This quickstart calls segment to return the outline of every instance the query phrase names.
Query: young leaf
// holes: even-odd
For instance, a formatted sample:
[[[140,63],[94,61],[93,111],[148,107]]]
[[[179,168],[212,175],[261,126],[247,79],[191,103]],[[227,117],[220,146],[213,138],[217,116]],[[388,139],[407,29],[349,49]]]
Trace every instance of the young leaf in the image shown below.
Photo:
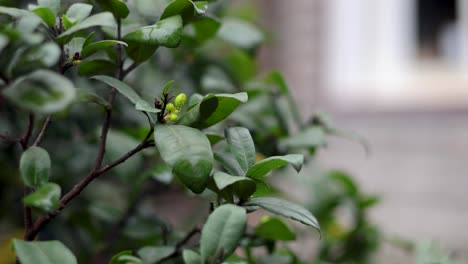
[[[30,187],[39,187],[44,184],[48,182],[51,165],[51,161],[49,155],[47,151],[39,147],[34,146],[27,149],[22,155],[20,161],[20,171],[24,184]]]
[[[195,193],[200,193],[206,188],[208,177],[213,165],[213,156],[210,144],[205,135],[199,130],[184,126],[174,125],[161,125],[155,127],[154,138],[157,147],[163,160],[173,168],[173,173],[178,176],[182,183]]]
[[[5,89],[3,94],[13,102],[20,106],[33,112],[50,113],[58,112],[64,110],[73,100],[76,94],[76,90],[72,82],[63,76],[48,70],[37,70],[37,71],[18,79],[15,82]]]
[[[132,256],[132,251],[130,250],[125,250],[118,253],[113,256],[112,257],[108,264],[124,264],[118,260],[121,256]]]
[[[58,14],[60,10],[61,0],[38,0],[37,2],[39,6],[43,7],[47,7],[48,8],[56,15]]]
[[[175,251],[175,247],[171,246],[147,246],[138,250],[137,254],[142,260],[145,264],[152,264],[157,263],[161,260],[171,255]]]
[[[256,188],[256,183],[252,180],[246,177],[240,176],[233,176],[223,172],[215,172],[213,176],[214,181],[218,189],[222,191],[226,188],[230,187],[237,196],[243,200],[247,199],[255,192]]]
[[[202,263],[202,260],[200,255],[196,252],[192,250],[189,250],[185,249],[182,254],[184,263],[187,264],[198,264]]]
[[[186,24],[193,20],[195,17],[205,13],[208,6],[206,1],[202,1],[194,2],[190,0],[174,0],[166,6],[161,16],[161,20],[172,16],[179,15],[182,17],[184,24]]]
[[[126,35],[124,38],[125,41],[129,43],[139,43],[143,44],[163,46],[171,48],[175,48],[180,44],[182,31],[182,20],[180,16],[173,16],[160,21],[154,25],[143,27]]]
[[[104,13],[99,13],[91,16],[85,19],[64,32],[55,39],[60,43],[64,43],[66,39],[67,40],[69,36],[77,32],[88,28],[97,26],[108,27],[116,27],[116,24],[114,19],[111,13],[107,12],[102,12]]]
[[[174,82],[174,80],[170,80],[172,81],[167,82],[163,88],[162,91],[162,93],[168,93]]]
[[[248,170],[255,162],[255,146],[249,131],[247,128],[241,127],[233,127],[225,129],[225,136],[227,140],[231,152],[235,157],[241,168],[245,174]]]
[[[209,127],[214,125],[220,122],[230,115],[241,103],[247,102],[248,98],[246,92],[234,94],[209,94],[205,96],[199,104],[189,110],[184,116],[183,120],[181,120],[181,124],[187,125],[201,129]]]
[[[23,198],[23,202],[25,205],[38,208],[46,212],[49,212],[57,208],[58,204],[61,194],[61,190],[60,186],[54,183],[45,183],[39,187],[36,191],[30,194]]]
[[[95,0],[98,4],[103,10],[108,11],[112,13],[116,19],[123,19],[127,17],[129,13],[129,10],[125,2],[121,0]]]
[[[275,217],[263,216],[260,223],[256,226],[255,230],[255,234],[259,236],[267,239],[276,240],[287,241],[291,241],[296,239],[296,235],[290,226],[285,222],[278,218]]]
[[[243,235],[247,222],[246,210],[244,208],[230,204],[226,204],[217,208],[211,213],[202,230],[201,236],[200,247],[201,255],[203,260],[212,259],[221,254],[226,257],[230,255],[234,251]]]
[[[34,6],[29,8],[32,11],[42,19],[48,26],[52,27],[54,26],[56,22],[56,18],[54,13],[48,8],[46,7],[42,7]]]
[[[66,264],[77,264],[77,259],[69,249],[59,241],[34,241],[30,242],[14,239],[13,242],[13,248],[21,264],[54,264],[61,263]]]
[[[135,104],[140,100],[141,100],[140,96],[129,86],[125,83],[115,78],[109,76],[101,75],[98,75],[90,77],[91,79],[95,79],[105,83],[112,87],[114,87],[119,93],[123,95],[128,99],[134,104]]]
[[[246,176],[250,178],[254,178],[258,179],[261,178],[271,171],[278,168],[285,166],[289,164],[298,172],[301,170],[304,160],[304,156],[300,154],[291,154],[283,156],[275,156],[267,158],[255,163],[255,164],[247,170]]]
[[[128,46],[125,42],[114,40],[104,40],[89,44],[81,50],[81,57],[84,58],[89,56],[101,50],[103,50],[111,46],[116,45],[121,45]]]
[[[270,197],[259,197],[251,199],[244,205],[249,206],[260,207],[272,213],[286,217],[300,222],[306,225],[311,226],[315,228],[320,232],[320,227],[318,221],[308,210],[303,207],[299,205],[282,199]]]

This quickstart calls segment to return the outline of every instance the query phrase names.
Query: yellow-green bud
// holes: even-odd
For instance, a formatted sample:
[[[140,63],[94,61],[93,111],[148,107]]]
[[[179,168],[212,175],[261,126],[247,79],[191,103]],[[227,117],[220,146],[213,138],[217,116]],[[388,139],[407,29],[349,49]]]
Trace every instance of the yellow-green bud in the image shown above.
[[[178,108],[180,108],[184,106],[186,102],[187,97],[186,96],[184,93],[182,93],[178,95],[175,99],[175,106]]]
[[[170,119],[173,123],[174,122],[178,121],[178,116],[176,114],[172,114],[170,115]]]
[[[172,112],[176,109],[175,108],[174,104],[170,103],[169,102],[166,106],[166,110],[170,112]]]

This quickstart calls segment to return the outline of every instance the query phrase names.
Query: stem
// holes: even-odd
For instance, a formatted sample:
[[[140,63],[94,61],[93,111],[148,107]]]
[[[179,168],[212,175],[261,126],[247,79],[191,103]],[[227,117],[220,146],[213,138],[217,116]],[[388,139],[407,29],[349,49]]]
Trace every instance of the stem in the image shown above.
[[[51,122],[51,115],[47,116],[42,128],[41,129],[39,133],[36,138],[35,143],[34,141],[33,146],[38,146],[41,142],[48,127]]]
[[[186,234],[186,236],[181,239],[175,246],[175,251],[170,255],[160,260],[158,263],[162,263],[166,261],[176,257],[180,255],[183,247],[184,246],[189,242],[192,237],[201,232],[201,228],[199,226],[195,226],[190,232]]]
[[[28,147],[29,140],[33,131],[35,119],[34,113],[30,112],[28,118],[28,126],[26,131],[24,135],[20,139],[19,141],[23,151],[27,149]]]
[[[136,62],[132,62],[134,63],[130,65],[127,69],[123,70],[122,74],[124,79],[131,71],[132,71],[140,65],[140,64]]]

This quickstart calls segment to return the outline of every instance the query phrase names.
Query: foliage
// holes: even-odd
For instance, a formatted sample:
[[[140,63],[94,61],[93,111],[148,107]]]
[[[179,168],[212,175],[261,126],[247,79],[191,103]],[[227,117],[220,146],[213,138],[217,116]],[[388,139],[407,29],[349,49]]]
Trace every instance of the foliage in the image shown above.
[[[14,240],[13,247],[20,263],[181,263],[303,263],[285,242],[298,238],[296,231],[287,220],[293,220],[315,229],[322,233],[324,242],[317,257],[327,261],[366,261],[368,253],[375,249],[377,234],[363,213],[377,200],[360,193],[348,176],[332,176],[346,191],[309,208],[315,215],[299,204],[280,197],[268,180],[270,172],[285,175],[288,164],[298,172],[325,142],[327,135],[355,136],[336,128],[325,115],[317,115],[308,122],[303,122],[300,109],[295,103],[281,74],[275,71],[259,76],[254,57],[266,36],[254,23],[228,13],[222,3],[190,0],[157,1],[137,0],[132,6],[121,0],[99,0],[67,6],[59,0],[39,0],[25,9],[0,6],[0,96],[1,108],[0,123],[2,150],[0,154],[2,199],[10,204],[3,212],[18,212],[1,221],[17,226],[20,215],[15,202],[23,192],[24,240]],[[148,208],[151,197],[177,188],[211,204],[201,218],[189,219],[190,229],[174,228],[165,217]],[[355,202],[357,226],[338,239],[328,233],[335,220],[328,214],[346,198]],[[261,209],[272,213],[256,224],[248,223],[248,214]],[[338,242],[345,256],[331,254]],[[330,193],[323,192],[323,198],[329,198]]]

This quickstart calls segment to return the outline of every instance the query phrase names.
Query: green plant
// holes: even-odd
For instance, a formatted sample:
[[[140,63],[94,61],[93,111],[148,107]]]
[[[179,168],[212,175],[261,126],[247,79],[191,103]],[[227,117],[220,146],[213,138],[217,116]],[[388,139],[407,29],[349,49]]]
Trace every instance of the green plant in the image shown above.
[[[327,134],[342,134],[321,114],[304,123],[283,79],[277,71],[258,76],[254,58],[257,49],[264,39],[263,33],[250,22],[237,18],[224,9],[222,3],[184,0],[154,2],[141,0],[130,6],[120,0],[98,0],[64,6],[57,0],[39,0],[37,5],[29,5],[28,9],[0,6],[1,101],[0,130],[9,132],[2,135],[3,147],[1,158],[2,201],[13,204],[0,213],[13,212],[20,188],[24,185],[24,240],[14,240],[13,247],[21,263],[108,263],[180,263],[238,263],[302,263],[296,255],[280,241],[295,241],[296,233],[283,219],[275,216],[264,217],[256,226],[247,226],[247,213],[261,209],[319,229],[318,221],[308,210],[297,204],[278,198],[278,190],[267,182],[267,173],[290,165],[299,173],[303,164],[323,145]],[[168,184],[176,184],[209,201],[208,218],[192,223],[188,231],[175,228],[163,217],[144,207],[148,198],[169,189]],[[1,224],[14,226],[19,217],[11,214]],[[266,250],[261,255],[257,248]]]

